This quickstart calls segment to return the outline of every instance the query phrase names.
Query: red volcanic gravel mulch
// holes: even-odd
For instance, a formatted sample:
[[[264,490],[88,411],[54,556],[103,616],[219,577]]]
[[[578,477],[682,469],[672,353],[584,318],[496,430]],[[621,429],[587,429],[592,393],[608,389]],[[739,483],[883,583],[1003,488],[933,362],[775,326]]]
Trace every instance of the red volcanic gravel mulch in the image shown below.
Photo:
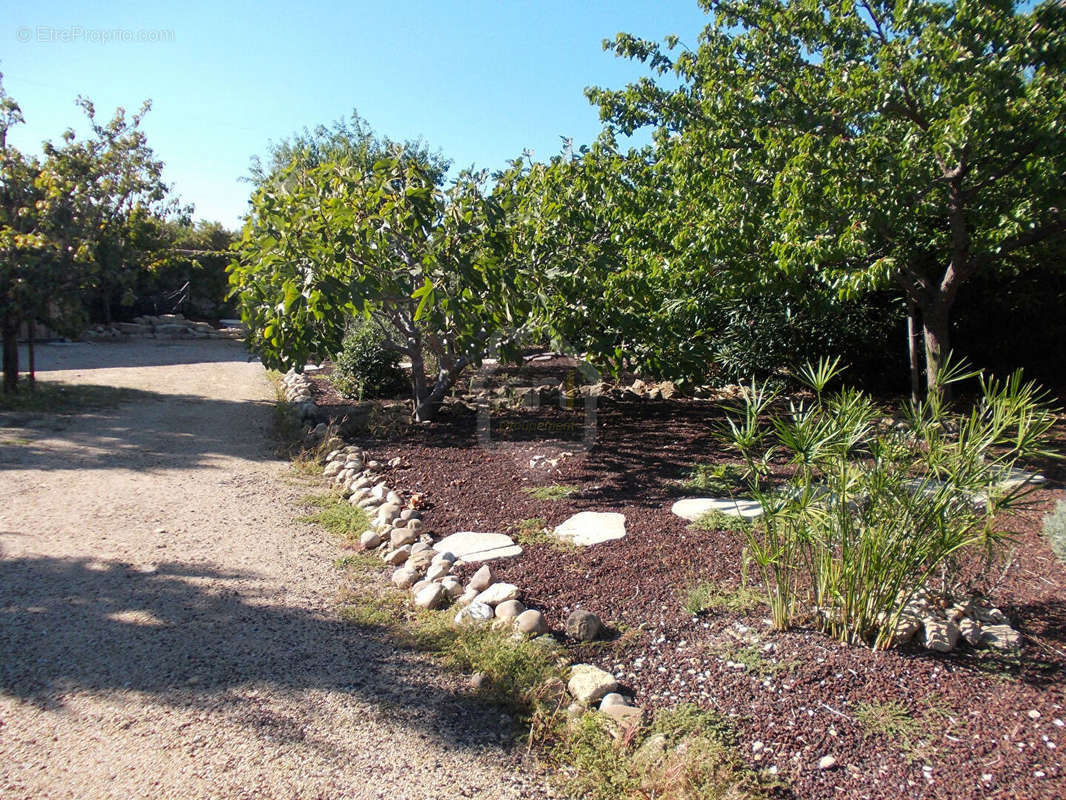
[[[744,614],[717,612],[693,619],[682,607],[687,590],[697,578],[732,587],[741,583],[740,534],[692,530],[669,510],[672,502],[688,493],[678,484],[693,464],[728,460],[713,432],[723,413],[717,404],[693,400],[615,403],[601,399],[595,421],[595,444],[586,450],[580,443],[584,413],[548,408],[493,412],[494,430],[507,430],[511,441],[479,439],[476,414],[460,407],[445,409],[438,423],[413,428],[394,441],[361,441],[382,462],[400,455],[405,465],[390,471],[390,485],[426,494],[426,527],[440,537],[462,530],[516,532],[518,521],[542,517],[550,528],[582,510],[623,512],[627,537],[571,552],[543,544],[529,545],[519,558],[490,562],[497,579],[518,584],[525,604],[543,610],[554,631],[560,631],[568,613],[579,605],[599,615],[614,632],[609,641],[574,646],[575,656],[615,673],[638,704],[652,708],[690,701],[732,717],[742,754],[755,766],[774,769],[796,798],[1066,798],[1066,568],[1050,550],[1041,533],[1042,518],[1063,495],[1063,467],[1037,464],[1051,481],[1031,496],[1029,507],[1002,521],[1017,537],[1007,561],[982,578],[981,588],[1024,635],[1020,654],[966,649],[945,657],[915,646],[880,653],[840,644],[813,630],[774,631],[765,608]],[[911,732],[888,735],[868,731],[854,715],[861,703],[899,701],[919,724]],[[522,489],[556,483],[577,486],[579,493],[562,500],[536,500]],[[532,456],[566,453],[554,468],[529,466]],[[544,430],[580,431],[568,441],[546,439]],[[757,669],[746,669],[735,660],[755,653]],[[819,758],[833,755],[838,767],[819,771]]]

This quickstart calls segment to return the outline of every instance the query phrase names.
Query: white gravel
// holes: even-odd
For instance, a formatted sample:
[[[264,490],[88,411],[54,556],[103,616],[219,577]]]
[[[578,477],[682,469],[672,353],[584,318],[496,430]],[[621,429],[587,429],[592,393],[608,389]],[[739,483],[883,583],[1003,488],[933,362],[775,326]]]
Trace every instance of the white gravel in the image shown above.
[[[287,466],[269,455],[271,388],[260,365],[248,362],[239,344],[216,341],[172,342],[148,341],[38,347],[40,377],[135,388],[149,393],[128,404],[75,417],[0,416],[0,798],[19,798],[455,798],[533,798],[545,796],[544,777],[520,763],[520,751],[501,746],[514,732],[499,715],[466,699],[459,679],[378,637],[339,622],[333,600],[342,576],[332,564],[339,549],[322,532],[296,521],[296,498],[307,489],[285,481]]]

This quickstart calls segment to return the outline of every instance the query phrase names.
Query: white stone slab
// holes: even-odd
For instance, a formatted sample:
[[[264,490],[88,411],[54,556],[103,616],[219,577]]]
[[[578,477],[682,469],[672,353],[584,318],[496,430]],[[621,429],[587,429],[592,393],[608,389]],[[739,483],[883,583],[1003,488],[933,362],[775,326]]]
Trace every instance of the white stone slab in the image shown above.
[[[1047,480],[1045,476],[1035,473],[1030,473],[1020,469],[1012,467],[1000,473],[999,480],[995,486],[995,489],[1002,492],[1008,492],[1013,491],[1027,485],[1036,485],[1046,483]]]
[[[589,546],[603,542],[622,538],[626,535],[624,514],[614,512],[586,512],[577,513],[555,528],[553,535],[562,541],[581,546]]]
[[[453,534],[435,543],[432,548],[439,553],[450,552],[459,559],[469,562],[487,561],[499,558],[513,557],[522,554],[522,549],[510,537],[503,534],[465,531]]]
[[[671,509],[674,514],[690,521],[694,521],[711,512],[717,512],[727,515],[753,519],[763,515],[763,508],[758,501],[746,499],[720,498],[687,498],[674,503]]]

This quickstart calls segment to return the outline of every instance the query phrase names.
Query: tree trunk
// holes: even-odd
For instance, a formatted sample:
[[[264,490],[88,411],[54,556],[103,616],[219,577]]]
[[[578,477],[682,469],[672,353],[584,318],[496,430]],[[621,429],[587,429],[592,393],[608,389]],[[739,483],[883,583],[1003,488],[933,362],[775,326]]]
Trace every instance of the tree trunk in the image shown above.
[[[36,389],[35,367],[35,329],[36,325],[35,321],[31,321],[28,327],[28,354],[29,382],[30,390],[33,391]]]
[[[938,386],[940,371],[950,350],[950,328],[949,315],[950,309],[943,297],[937,297],[929,308],[923,309],[922,315],[924,335],[926,367],[926,390],[928,395],[941,390]]]
[[[920,328],[920,320],[917,305],[912,301],[908,301],[907,334],[911,387],[911,395],[912,403],[917,404],[921,398],[921,385],[919,355],[919,345],[921,337]]]
[[[2,330],[3,365],[3,393],[12,393],[17,392],[19,369],[18,339],[17,341],[18,325],[16,321],[9,320],[4,322]]]

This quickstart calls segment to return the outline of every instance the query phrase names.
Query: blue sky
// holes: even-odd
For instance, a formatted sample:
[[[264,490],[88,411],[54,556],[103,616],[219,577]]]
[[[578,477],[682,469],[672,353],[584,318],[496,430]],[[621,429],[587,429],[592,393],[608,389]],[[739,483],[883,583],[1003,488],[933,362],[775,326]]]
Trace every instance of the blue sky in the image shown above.
[[[615,58],[601,49],[601,40],[621,31],[659,40],[673,32],[692,45],[707,19],[694,0],[543,0],[409,1],[364,3],[194,2],[168,8],[124,1],[93,5],[46,1],[7,6],[0,29],[0,67],[7,92],[21,104],[27,122],[10,135],[13,144],[30,151],[81,121],[73,102],[79,93],[92,99],[102,117],[119,105],[133,111],[148,97],[154,105],[144,124],[150,144],[167,166],[167,179],[184,200],[196,205],[196,216],[236,226],[245,209],[250,187],[237,179],[247,174],[250,157],[299,129],[348,116],[354,107],[379,132],[396,139],[423,137],[458,165],[497,168],[529,147],[542,159],[560,150],[560,136],[571,136],[579,144],[592,141],[600,130],[597,114],[581,94],[586,85],[618,87],[647,72],[642,66]],[[148,41],[118,41],[142,34]]]

